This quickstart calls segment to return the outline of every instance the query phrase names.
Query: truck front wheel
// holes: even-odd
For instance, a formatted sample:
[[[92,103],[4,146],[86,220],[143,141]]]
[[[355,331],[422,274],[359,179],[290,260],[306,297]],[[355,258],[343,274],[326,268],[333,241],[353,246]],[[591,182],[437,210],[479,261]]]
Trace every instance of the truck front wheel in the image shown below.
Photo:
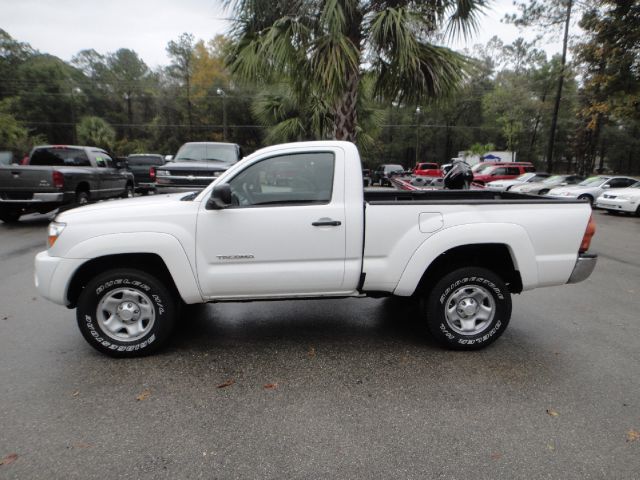
[[[89,344],[100,352],[113,357],[133,357],[147,355],[153,353],[166,344],[174,327],[176,315],[176,301],[170,290],[156,277],[136,269],[114,269],[106,272],[89,281],[80,294],[76,313],[78,325],[82,334]]]
[[[444,276],[423,299],[422,310],[427,318],[427,328],[434,338],[442,345],[455,350],[474,350],[486,347],[502,335],[510,320],[512,307],[510,294],[505,284],[501,278],[488,269],[477,267],[470,267],[456,270]]]

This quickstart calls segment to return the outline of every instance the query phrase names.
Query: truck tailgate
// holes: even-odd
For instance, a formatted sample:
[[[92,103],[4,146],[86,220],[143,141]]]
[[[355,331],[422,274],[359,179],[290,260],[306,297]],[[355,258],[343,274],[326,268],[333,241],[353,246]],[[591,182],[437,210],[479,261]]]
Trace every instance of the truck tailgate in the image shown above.
[[[41,193],[53,192],[57,191],[53,184],[52,174],[54,170],[50,167],[12,166],[14,167],[0,167],[0,195],[7,200],[18,200],[27,198],[13,198],[17,196],[21,197],[38,192]]]

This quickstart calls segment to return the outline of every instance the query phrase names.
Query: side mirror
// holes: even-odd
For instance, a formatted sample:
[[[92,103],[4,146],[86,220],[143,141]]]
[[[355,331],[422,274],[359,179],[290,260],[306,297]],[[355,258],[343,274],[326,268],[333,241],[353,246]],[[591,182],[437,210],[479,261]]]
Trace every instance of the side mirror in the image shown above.
[[[563,182],[558,185],[562,186],[567,186],[568,184],[567,182]]]
[[[227,208],[232,205],[232,197],[231,188],[229,184],[225,183],[224,184],[216,185],[213,190],[210,197],[207,202],[206,207],[208,209],[223,209]]]
[[[164,158],[165,163],[168,162],[172,161],[174,157],[172,156],[174,155],[166,155]]]
[[[611,186],[607,184],[604,184],[602,188],[606,189],[611,188]]]

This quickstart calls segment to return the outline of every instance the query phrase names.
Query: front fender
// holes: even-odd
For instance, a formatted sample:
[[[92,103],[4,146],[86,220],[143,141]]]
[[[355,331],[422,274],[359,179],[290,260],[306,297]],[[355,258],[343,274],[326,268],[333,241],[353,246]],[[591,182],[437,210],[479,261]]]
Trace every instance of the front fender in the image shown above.
[[[480,244],[503,244],[507,246],[511,254],[514,266],[520,273],[524,290],[535,288],[538,282],[538,273],[535,252],[531,241],[525,229],[521,225],[504,223],[484,223],[480,224],[467,224],[450,227],[433,234],[420,245],[408,262],[393,293],[400,296],[408,296],[413,294],[429,265],[440,255],[453,248],[467,245]]]
[[[136,232],[101,235],[83,241],[70,248],[63,256],[68,259],[83,259],[87,260],[110,255],[124,254],[147,253],[155,254],[161,257],[170,273],[181,297],[187,303],[198,303],[203,301],[193,268],[188,259],[187,255],[178,239],[170,234],[154,232]]]

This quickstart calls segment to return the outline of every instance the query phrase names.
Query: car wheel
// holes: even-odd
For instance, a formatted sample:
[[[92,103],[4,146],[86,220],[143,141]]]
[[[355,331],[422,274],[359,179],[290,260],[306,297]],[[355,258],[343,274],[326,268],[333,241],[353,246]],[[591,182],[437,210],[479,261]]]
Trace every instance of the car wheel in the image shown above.
[[[90,199],[90,197],[89,192],[82,190],[80,190],[76,192],[76,202],[74,202],[78,205],[85,205],[89,203]]]
[[[21,215],[21,212],[17,211],[0,211],[0,220],[1,220],[5,223],[17,223]]]
[[[444,276],[422,300],[422,314],[426,316],[427,329],[438,343],[449,348],[459,350],[476,350],[488,346],[503,334],[510,320],[512,307],[510,294],[503,280],[490,270],[478,267],[471,267],[456,270]]]
[[[593,205],[594,199],[591,195],[585,194],[578,196],[578,200],[586,200],[591,204],[589,205]]]
[[[127,184],[125,188],[125,190],[123,194],[122,193],[122,198],[133,198],[134,196],[134,188],[132,184]]]
[[[153,353],[166,344],[174,327],[177,308],[175,299],[170,290],[156,277],[135,269],[116,269],[97,276],[86,285],[79,298],[76,315],[80,331],[89,344],[101,353],[114,357],[133,357],[147,355]]]

